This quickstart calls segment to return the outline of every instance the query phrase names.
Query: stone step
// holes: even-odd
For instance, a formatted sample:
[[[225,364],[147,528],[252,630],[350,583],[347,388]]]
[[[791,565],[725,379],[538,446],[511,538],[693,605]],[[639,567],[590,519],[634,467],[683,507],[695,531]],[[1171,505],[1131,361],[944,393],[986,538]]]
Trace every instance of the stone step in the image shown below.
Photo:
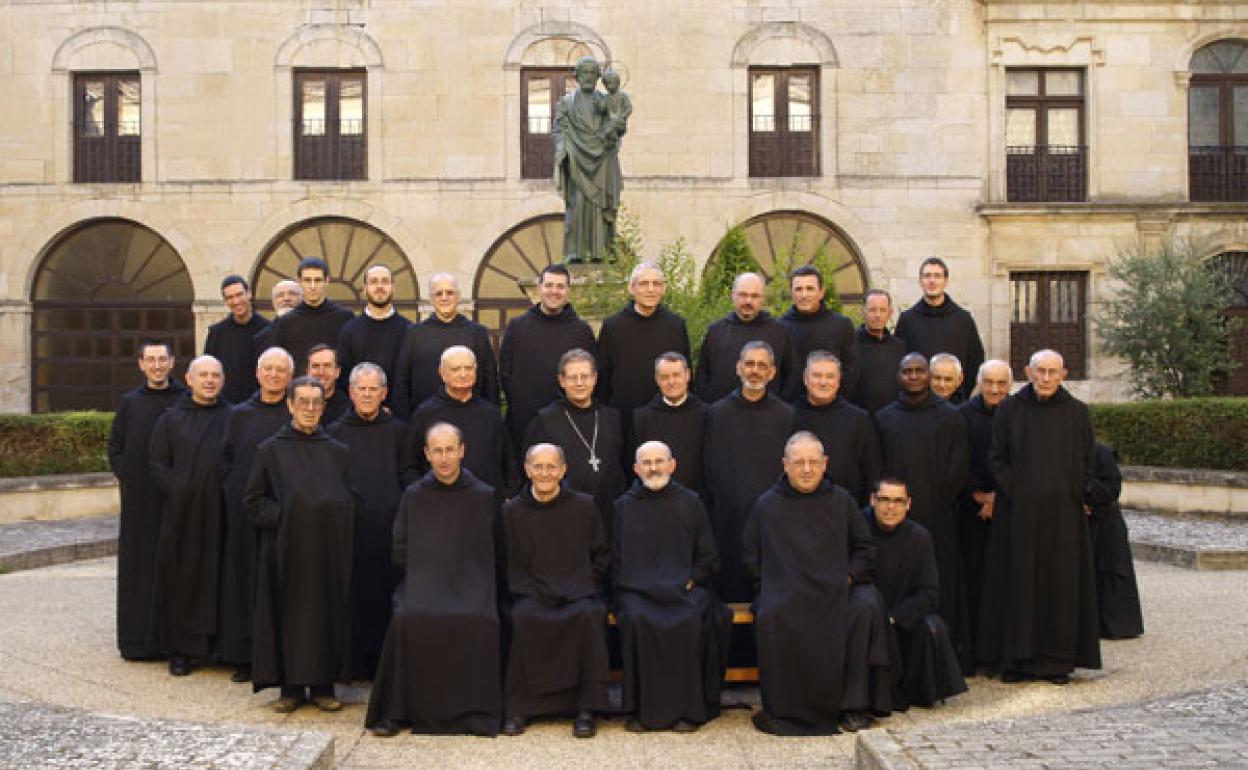
[[[1248,522],[1162,514],[1128,510],[1123,513],[1127,523],[1133,556],[1137,559],[1160,562],[1197,570],[1248,570]]]
[[[0,524],[0,573],[31,569],[80,560],[117,554],[118,520],[116,516],[90,518],[67,519],[51,521],[28,521]]]

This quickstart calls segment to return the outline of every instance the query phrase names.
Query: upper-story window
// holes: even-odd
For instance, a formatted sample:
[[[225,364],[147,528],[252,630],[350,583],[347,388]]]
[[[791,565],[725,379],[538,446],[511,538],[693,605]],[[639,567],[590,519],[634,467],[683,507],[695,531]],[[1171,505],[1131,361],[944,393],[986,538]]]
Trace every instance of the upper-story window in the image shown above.
[[[78,73],[74,78],[74,149],[73,178],[75,182],[138,182],[141,178],[141,102],[140,75],[136,72]]]
[[[750,67],[749,72],[750,85],[749,98],[749,176],[754,177],[806,177],[819,175],[819,71],[817,67]]]
[[[295,178],[305,180],[354,180],[367,178],[367,145],[365,120],[366,98],[366,73],[362,70],[337,70],[333,71],[300,71],[295,73]]]
[[[1006,70],[1006,110],[1007,196],[1009,201],[1077,202],[1086,200],[1087,152],[1085,133],[1085,116],[1084,73],[1079,69],[1039,68],[1011,68]]]
[[[1192,57],[1189,96],[1189,195],[1192,201],[1248,201],[1248,54],[1248,44],[1238,40],[1225,40],[1213,43],[1198,50]]]
[[[526,68],[521,71],[521,145],[522,150],[521,177],[527,179],[549,179],[553,177],[554,145],[552,133],[555,105],[563,96],[577,89],[573,67],[556,68]]]

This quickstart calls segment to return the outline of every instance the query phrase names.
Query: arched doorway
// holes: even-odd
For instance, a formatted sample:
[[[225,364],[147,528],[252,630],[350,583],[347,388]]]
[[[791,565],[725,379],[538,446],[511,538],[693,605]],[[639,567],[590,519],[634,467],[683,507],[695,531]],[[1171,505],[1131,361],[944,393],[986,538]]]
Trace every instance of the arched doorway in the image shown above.
[[[1228,276],[1232,290],[1230,302],[1224,313],[1229,319],[1239,319],[1239,327],[1233,334],[1230,341],[1230,351],[1233,358],[1238,364],[1218,386],[1218,392],[1223,395],[1243,396],[1248,394],[1248,251],[1233,251],[1220,253],[1212,259],[1211,263]]]
[[[474,318],[489,329],[496,349],[502,332],[509,320],[527,311],[535,300],[536,277],[545,266],[561,261],[563,242],[563,214],[550,214],[529,219],[512,228],[494,242],[483,259],[474,280],[473,294],[475,301]]]
[[[173,376],[180,377],[195,353],[192,282],[180,257],[169,243],[150,229],[125,219],[103,219],[84,222],[59,238],[46,252],[34,281],[32,327],[32,411],[39,413],[81,409],[114,410],[120,394],[142,382],[136,363],[138,342],[149,337],[171,341],[178,363]]]
[[[312,256],[324,258],[329,267],[328,297],[358,312],[365,305],[364,272],[373,265],[386,265],[391,269],[394,281],[394,302],[398,311],[413,321],[419,320],[419,284],[418,277],[399,246],[380,230],[360,221],[341,217],[323,217],[300,222],[288,228],[271,242],[258,261],[253,277],[255,307],[265,315],[272,317],[271,291],[274,285],[281,280],[297,278],[296,269],[301,259]]]

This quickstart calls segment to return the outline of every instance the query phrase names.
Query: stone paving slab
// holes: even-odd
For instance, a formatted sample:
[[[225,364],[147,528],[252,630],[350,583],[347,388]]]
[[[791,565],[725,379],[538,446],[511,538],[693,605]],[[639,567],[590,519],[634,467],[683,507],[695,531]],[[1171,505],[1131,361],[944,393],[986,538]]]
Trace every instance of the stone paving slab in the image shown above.
[[[1248,570],[1248,522],[1241,523],[1193,518],[1174,517],[1137,511],[1124,511],[1133,555],[1138,559],[1161,562],[1198,570]]]
[[[0,525],[0,572],[10,572],[117,554],[118,517],[105,517],[48,521],[29,521]]]
[[[1065,770],[1175,770],[1191,768],[1243,769],[1248,767],[1248,682],[1229,686],[1159,699],[1137,705],[1085,710],[1060,715],[913,730],[872,730],[858,734],[855,762],[857,770],[1039,770],[1050,767]]]
[[[97,714],[77,709],[19,702],[0,702],[0,767],[47,770],[289,770],[334,770],[334,737],[321,732],[267,730],[247,727],[206,725],[158,719]]]

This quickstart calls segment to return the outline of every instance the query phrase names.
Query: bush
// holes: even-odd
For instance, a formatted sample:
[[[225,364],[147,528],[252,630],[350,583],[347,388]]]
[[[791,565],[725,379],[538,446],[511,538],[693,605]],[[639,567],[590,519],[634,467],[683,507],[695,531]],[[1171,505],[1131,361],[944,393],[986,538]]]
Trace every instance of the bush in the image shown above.
[[[27,476],[108,471],[107,444],[113,414],[102,412],[66,412],[40,415],[0,415],[0,477]]]
[[[1221,470],[1248,471],[1248,398],[1201,398],[1090,405],[1092,421],[1098,440],[1116,449],[1122,464]]]

